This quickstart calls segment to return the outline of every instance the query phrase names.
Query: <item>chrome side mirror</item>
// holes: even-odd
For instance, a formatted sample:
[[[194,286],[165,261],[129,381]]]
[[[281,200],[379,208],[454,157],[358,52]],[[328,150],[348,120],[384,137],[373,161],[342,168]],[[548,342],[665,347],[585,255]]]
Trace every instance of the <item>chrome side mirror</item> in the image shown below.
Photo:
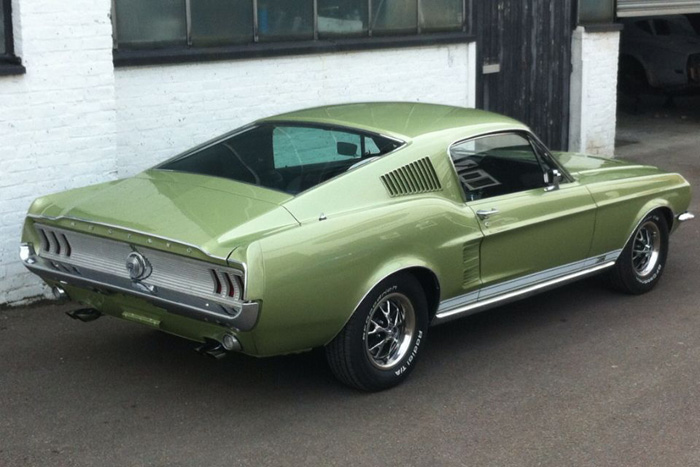
[[[544,191],[554,191],[559,189],[559,186],[563,178],[561,172],[556,169],[552,169],[544,173],[544,180],[547,185]]]

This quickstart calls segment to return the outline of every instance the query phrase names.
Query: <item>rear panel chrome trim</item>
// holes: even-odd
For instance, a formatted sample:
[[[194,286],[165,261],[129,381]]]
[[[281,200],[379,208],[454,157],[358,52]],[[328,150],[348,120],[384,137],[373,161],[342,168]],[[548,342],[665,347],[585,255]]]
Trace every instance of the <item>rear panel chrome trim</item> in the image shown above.
[[[45,280],[59,282],[64,286],[71,286],[83,288],[99,293],[121,293],[141,298],[172,313],[244,331],[252,330],[257,322],[259,313],[259,302],[229,302],[221,300],[216,296],[207,299],[172,289],[157,289],[156,294],[139,287],[140,283],[135,283],[128,277],[117,276],[106,272],[86,270],[81,275],[73,272],[57,261],[46,258],[36,254],[32,245],[27,243],[20,245],[21,258],[25,267]]]
[[[154,234],[147,232],[107,223],[89,220],[72,216],[56,216],[56,217],[32,214],[28,214],[27,217],[39,222],[45,220],[53,222],[66,221],[82,223],[88,226],[97,226],[124,232],[143,236],[150,239],[154,239],[190,248],[199,252],[203,255],[219,262],[224,263],[243,272],[243,299],[247,301],[248,279],[248,271],[245,263],[229,258],[235,249],[230,252],[227,257],[222,257],[210,254],[196,245],[172,238]]]
[[[431,324],[435,325],[450,321],[454,319],[472,314],[534,294],[598,272],[613,266],[622,249],[601,255],[543,271],[523,277],[480,289],[457,297],[442,301],[439,306],[436,315]]]

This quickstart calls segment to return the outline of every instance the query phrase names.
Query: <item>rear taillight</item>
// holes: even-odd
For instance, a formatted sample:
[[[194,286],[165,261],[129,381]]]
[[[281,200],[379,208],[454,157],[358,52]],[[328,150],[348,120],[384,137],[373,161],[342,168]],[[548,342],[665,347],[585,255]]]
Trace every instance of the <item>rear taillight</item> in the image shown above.
[[[228,271],[214,269],[210,269],[213,285],[213,290],[214,294],[224,297],[240,300],[242,296],[243,285],[240,277]]]

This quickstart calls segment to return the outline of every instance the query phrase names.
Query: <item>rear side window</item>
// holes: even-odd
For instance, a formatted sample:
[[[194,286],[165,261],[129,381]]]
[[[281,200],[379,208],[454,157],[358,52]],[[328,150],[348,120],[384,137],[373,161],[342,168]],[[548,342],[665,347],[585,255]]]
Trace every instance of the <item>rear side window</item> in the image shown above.
[[[268,123],[256,126],[198,147],[159,166],[155,169],[178,171],[227,178],[237,181],[294,194],[304,191],[340,174],[359,164],[397,149],[403,142],[387,137],[341,127]]]
[[[281,126],[273,128],[272,141],[275,167],[279,168],[330,163],[357,162],[364,157],[380,155],[381,151],[372,138],[361,134],[344,131],[307,127]]]

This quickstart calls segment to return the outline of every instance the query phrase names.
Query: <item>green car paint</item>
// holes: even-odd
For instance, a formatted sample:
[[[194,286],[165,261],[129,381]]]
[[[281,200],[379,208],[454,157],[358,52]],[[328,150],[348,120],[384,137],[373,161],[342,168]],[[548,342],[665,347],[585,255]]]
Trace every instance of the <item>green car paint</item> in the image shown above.
[[[356,167],[296,195],[217,177],[150,168],[135,177],[42,197],[31,205],[21,240],[34,246],[43,242],[33,225],[38,223],[70,230],[240,270],[246,275],[243,300],[259,304],[259,318],[251,330],[239,330],[175,314],[136,296],[62,284],[71,299],[110,315],[127,319],[199,342],[233,333],[247,355],[267,356],[302,351],[328,344],[341,330],[361,301],[382,279],[406,269],[420,277],[429,296],[431,287],[439,291],[430,303],[433,316],[441,303],[527,276],[620,250],[643,217],[653,209],[666,209],[672,228],[678,227],[674,217],[688,209],[690,186],[680,175],[621,161],[559,152],[553,156],[568,175],[557,190],[536,189],[474,201],[466,201],[449,154],[451,144],[482,135],[503,132],[528,133],[527,128],[515,120],[482,111],[427,104],[379,103],[331,106],[288,113],[260,121],[336,126],[384,135],[402,141],[401,148]],[[439,183],[393,196],[381,177],[427,158]],[[475,211],[497,207],[500,213],[487,221],[480,220]]]

